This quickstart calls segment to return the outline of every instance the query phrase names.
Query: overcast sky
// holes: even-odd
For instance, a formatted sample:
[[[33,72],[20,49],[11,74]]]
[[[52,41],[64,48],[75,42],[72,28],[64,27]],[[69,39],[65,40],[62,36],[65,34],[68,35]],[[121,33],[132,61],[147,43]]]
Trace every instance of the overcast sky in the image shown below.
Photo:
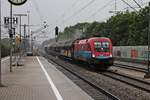
[[[53,29],[54,29],[56,25],[59,26],[60,30],[63,31],[63,29],[67,26],[73,25],[79,22],[82,22],[103,21],[107,20],[110,16],[114,15],[113,13],[109,13],[109,11],[114,11],[115,9],[115,0],[28,0],[24,5],[20,6],[13,6],[13,12],[14,14],[19,13],[27,14],[27,11],[30,11],[30,24],[32,25],[43,24],[44,20],[49,26],[49,28],[47,28],[46,33],[40,33],[37,35],[36,35],[38,40],[43,40],[54,37],[54,33]],[[10,5],[8,2],[8,0],[1,0],[2,4],[2,21],[4,16],[9,16],[9,13]],[[122,0],[116,0],[116,7],[117,11],[124,11],[127,9],[131,10],[131,8],[124,3],[123,4]],[[148,1],[150,1],[150,0],[136,0],[138,3],[144,7],[144,6],[148,5]],[[138,6],[132,1],[134,0],[124,0],[127,1],[131,6],[136,7]],[[31,31],[35,31],[37,29],[41,27],[39,26],[33,27],[31,27]],[[27,17],[23,17],[23,24],[27,24]],[[5,30],[4,28],[1,29]]]

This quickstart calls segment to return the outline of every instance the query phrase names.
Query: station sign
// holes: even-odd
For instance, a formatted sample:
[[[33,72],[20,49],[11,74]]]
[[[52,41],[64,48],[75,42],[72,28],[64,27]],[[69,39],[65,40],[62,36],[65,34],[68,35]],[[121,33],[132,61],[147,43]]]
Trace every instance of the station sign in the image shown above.
[[[8,28],[11,22],[11,18],[9,17],[4,17],[4,27],[7,28]],[[16,28],[18,24],[18,17],[13,17],[12,19],[12,23]]]
[[[10,3],[17,6],[22,5],[25,3],[26,3],[27,0],[8,0]]]

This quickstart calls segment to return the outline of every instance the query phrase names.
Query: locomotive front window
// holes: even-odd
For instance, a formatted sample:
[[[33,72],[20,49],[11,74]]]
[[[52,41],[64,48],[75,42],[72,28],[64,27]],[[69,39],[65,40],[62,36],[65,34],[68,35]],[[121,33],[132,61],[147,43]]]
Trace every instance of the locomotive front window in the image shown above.
[[[94,45],[95,51],[100,52],[109,52],[109,42],[94,42]]]

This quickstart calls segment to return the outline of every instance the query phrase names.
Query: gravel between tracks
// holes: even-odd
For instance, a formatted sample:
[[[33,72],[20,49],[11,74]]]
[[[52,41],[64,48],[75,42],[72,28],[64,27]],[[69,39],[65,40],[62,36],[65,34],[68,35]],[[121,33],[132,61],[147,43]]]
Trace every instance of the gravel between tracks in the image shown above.
[[[62,72],[70,79],[81,88],[95,100],[113,100],[111,99],[98,91],[99,90],[94,89],[94,88],[83,81],[81,80],[77,77],[73,75],[72,74],[61,67],[57,65],[56,64],[56,68]]]
[[[66,65],[65,66],[70,68],[70,69],[75,71],[78,72],[78,73],[83,75],[92,81],[97,83],[102,87],[112,93],[118,97],[122,100],[149,100],[150,98],[150,93],[148,93],[146,92],[133,87],[125,84],[104,76],[95,71],[90,71],[93,70],[89,68],[84,66],[84,67],[79,66],[74,64],[72,64],[67,61],[63,61],[58,58],[50,57],[62,65]]]

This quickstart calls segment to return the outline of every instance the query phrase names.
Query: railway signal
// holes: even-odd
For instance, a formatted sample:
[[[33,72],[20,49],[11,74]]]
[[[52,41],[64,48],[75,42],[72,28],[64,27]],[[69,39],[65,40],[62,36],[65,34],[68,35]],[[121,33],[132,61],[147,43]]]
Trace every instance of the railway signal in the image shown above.
[[[55,37],[56,43],[58,40],[59,29],[57,25],[55,28]]]
[[[150,1],[149,4],[149,10],[148,19],[149,23],[148,30],[148,50],[147,57],[148,55],[147,60],[147,72],[144,77],[146,78],[150,78],[150,60],[149,62],[150,56]]]
[[[55,35],[58,36],[59,30],[58,26],[56,26],[55,29]]]

